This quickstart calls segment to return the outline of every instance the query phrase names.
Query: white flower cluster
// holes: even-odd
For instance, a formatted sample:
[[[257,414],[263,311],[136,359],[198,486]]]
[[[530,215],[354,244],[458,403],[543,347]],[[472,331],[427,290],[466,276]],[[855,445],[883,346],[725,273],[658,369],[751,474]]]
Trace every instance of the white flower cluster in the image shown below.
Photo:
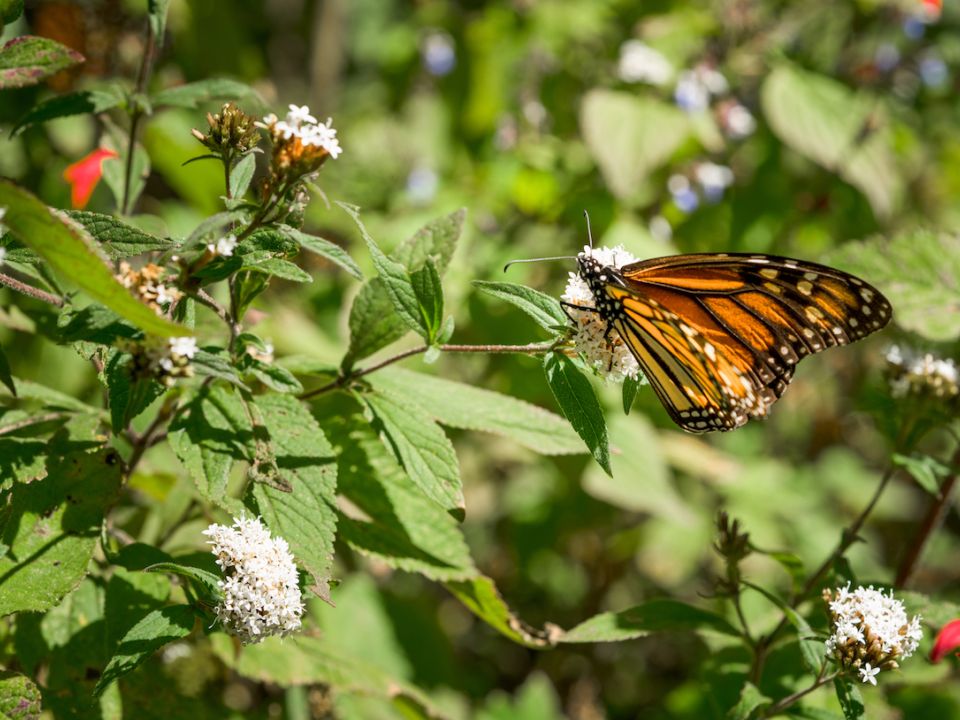
[[[176,367],[181,366],[193,359],[197,351],[197,343],[195,337],[176,337],[169,339],[167,346],[168,355],[159,359],[159,364],[165,371],[170,372]]]
[[[309,107],[290,104],[289,111],[284,120],[279,120],[275,114],[271,114],[265,117],[260,125],[272,131],[278,136],[288,140],[295,137],[299,139],[302,145],[306,147],[319,147],[326,151],[335,160],[342,152],[337,136],[337,132],[332,126],[332,119],[328,118],[325,124],[321,124],[310,112]]]
[[[203,533],[210,537],[209,543],[225,576],[218,584],[223,592],[223,599],[216,609],[218,618],[226,629],[246,643],[258,642],[272,635],[285,635],[300,628],[303,609],[296,565],[285,540],[279,537],[274,538],[258,518],[235,518],[234,527],[213,524]]]
[[[921,354],[904,351],[897,345],[893,345],[887,350],[886,358],[891,374],[890,384],[892,396],[900,398],[913,394],[930,394],[939,398],[955,398],[960,396],[960,372],[955,361],[936,357],[930,353]]]
[[[658,86],[664,86],[674,78],[674,69],[669,60],[661,53],[640,40],[632,39],[623,43],[620,48],[618,66],[618,75],[624,82],[631,83],[642,82]]]
[[[902,603],[893,597],[892,591],[887,595],[871,586],[865,588],[861,585],[851,592],[849,583],[833,592],[826,591],[824,596],[828,603],[833,625],[833,633],[826,642],[826,654],[836,659],[842,667],[855,669],[864,683],[877,684],[876,676],[881,670],[898,668],[898,661],[909,657],[917,648],[923,635],[919,615],[909,619]]]
[[[628,377],[637,380],[640,370],[638,363],[615,329],[611,329],[607,336],[608,324],[593,310],[577,310],[568,306],[567,310],[575,324],[574,342],[576,351],[605,378],[614,382],[621,382]],[[585,308],[596,308],[596,300],[588,285],[578,273],[571,272],[566,288],[561,299],[567,303]],[[584,248],[584,252],[598,260],[602,264],[618,268],[637,261],[635,257],[621,246],[610,248]]]
[[[212,254],[224,257],[231,257],[237,245],[237,239],[235,235],[231,234],[217,240],[216,243],[211,243],[206,246]]]

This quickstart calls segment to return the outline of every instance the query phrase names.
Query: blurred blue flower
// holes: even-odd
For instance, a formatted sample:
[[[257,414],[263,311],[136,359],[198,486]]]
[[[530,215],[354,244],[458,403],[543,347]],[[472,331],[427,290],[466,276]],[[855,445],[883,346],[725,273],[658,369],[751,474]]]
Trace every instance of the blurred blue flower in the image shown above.
[[[695,176],[703,191],[704,195],[708,202],[715,203],[721,201],[727,188],[732,184],[734,177],[732,170],[728,167],[709,162],[699,163],[695,170]]]
[[[688,112],[701,112],[707,109],[709,105],[710,94],[704,83],[691,71],[684,71],[679,78],[674,93],[674,98],[677,106]]]
[[[922,38],[925,33],[926,27],[926,23],[922,17],[917,15],[909,15],[904,20],[902,26],[903,31],[907,38],[914,40]]]
[[[699,205],[699,197],[691,185],[689,180],[686,176],[675,174],[668,179],[668,189],[677,208],[686,214],[692,213]]]
[[[439,179],[435,171],[430,168],[423,166],[417,166],[412,169],[408,175],[406,183],[406,192],[412,203],[419,205],[425,205],[430,203],[435,197],[439,184]]]
[[[434,31],[425,36],[421,44],[421,55],[424,66],[431,75],[438,76],[445,76],[453,70],[456,64],[456,53],[453,38],[444,31]]]
[[[919,69],[921,78],[923,82],[927,87],[936,88],[942,87],[947,84],[949,77],[949,70],[943,59],[938,55],[932,54],[928,54],[921,60]]]

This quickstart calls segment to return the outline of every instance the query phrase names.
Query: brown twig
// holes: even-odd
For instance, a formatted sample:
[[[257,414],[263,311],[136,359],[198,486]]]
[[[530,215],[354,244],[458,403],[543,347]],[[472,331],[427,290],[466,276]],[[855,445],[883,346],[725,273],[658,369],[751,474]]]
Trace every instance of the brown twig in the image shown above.
[[[143,113],[138,100],[131,113],[130,120],[128,147],[125,169],[122,201],[120,209],[122,215],[127,215],[132,211],[130,193],[137,134]],[[152,66],[152,61],[155,49],[155,39],[153,26],[148,20],[147,25],[147,38],[137,77],[135,93],[139,94],[145,91]]]
[[[894,584],[895,588],[902,588],[907,585],[919,561],[931,535],[941,524],[950,506],[949,501],[960,474],[960,448],[953,455],[951,463],[951,472],[944,480],[937,495],[931,504],[924,518],[899,567]]]
[[[772,717],[794,704],[799,700],[837,677],[840,672],[835,672],[828,675],[823,674],[827,666],[825,664],[816,680],[811,686],[787,696],[778,701],[762,712],[762,717]]]
[[[372,373],[407,358],[424,353],[431,347],[424,345],[401,352],[369,367],[353,371],[336,379],[325,385],[300,395],[298,399],[305,400],[345,386],[351,381]],[[475,353],[498,354],[512,353],[519,354],[540,354],[548,351],[555,347],[555,342],[547,343],[533,343],[525,345],[464,345],[448,344],[437,346],[442,352],[457,353]]]
[[[63,307],[64,303],[63,299],[32,286],[3,273],[0,273],[0,284],[8,287],[16,291],[47,303],[59,307]]]

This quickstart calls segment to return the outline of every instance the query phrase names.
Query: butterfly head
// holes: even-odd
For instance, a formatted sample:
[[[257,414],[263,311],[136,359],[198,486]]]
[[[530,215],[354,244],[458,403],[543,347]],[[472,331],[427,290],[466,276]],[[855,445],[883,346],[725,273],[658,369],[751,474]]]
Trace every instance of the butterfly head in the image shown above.
[[[618,304],[610,296],[606,289],[611,285],[623,285],[622,275],[616,266],[603,263],[595,254],[593,248],[586,248],[577,255],[578,273],[587,285],[594,297],[597,309],[601,315],[608,319],[615,315]]]

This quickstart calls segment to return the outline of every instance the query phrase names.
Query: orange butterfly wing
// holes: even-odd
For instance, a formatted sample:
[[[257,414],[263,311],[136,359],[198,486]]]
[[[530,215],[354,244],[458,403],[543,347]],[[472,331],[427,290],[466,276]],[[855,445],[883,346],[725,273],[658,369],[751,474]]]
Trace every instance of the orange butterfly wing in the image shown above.
[[[733,254],[698,254],[652,259],[622,267],[604,291],[625,310],[613,324],[632,351],[673,420],[689,431],[728,430],[742,425],[751,417],[762,417],[783,392],[792,377],[796,363],[806,355],[857,340],[885,326],[891,317],[891,306],[879,291],[860,279],[836,269],[782,257]]]

